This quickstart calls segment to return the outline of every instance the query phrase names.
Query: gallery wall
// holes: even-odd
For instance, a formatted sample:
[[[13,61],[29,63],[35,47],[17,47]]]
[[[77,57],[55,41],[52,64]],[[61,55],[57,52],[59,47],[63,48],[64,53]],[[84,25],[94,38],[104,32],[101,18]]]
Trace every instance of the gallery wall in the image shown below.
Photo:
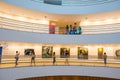
[[[35,43],[19,42],[2,41],[1,41],[0,40],[1,45],[3,48],[2,54],[3,56],[8,55],[12,55],[14,56],[16,51],[18,51],[21,53],[19,54],[24,56],[25,54],[25,49],[34,49],[35,52],[38,58],[41,58],[42,57],[42,53],[43,47],[50,47],[54,48],[52,50],[52,52],[56,52],[56,56],[59,58],[60,58],[61,48],[71,49],[70,50],[70,57],[73,58],[77,58],[78,54],[78,47],[84,48],[88,50],[88,54],[89,58],[98,58],[98,48],[103,48],[103,52],[106,52],[109,58],[110,57],[115,58],[116,56],[115,51],[116,53],[116,50],[120,49],[120,44],[96,44],[92,45],[94,44],[84,45],[80,45],[64,44],[51,44]]]

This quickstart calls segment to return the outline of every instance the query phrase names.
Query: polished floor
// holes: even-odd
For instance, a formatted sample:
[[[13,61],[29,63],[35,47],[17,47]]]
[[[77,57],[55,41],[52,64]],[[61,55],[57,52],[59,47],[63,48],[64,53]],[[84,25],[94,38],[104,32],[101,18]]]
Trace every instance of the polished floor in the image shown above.
[[[85,61],[77,62],[71,62],[70,60],[68,64],[67,64],[63,61],[56,62],[54,65],[53,64],[51,61],[43,61],[39,62],[41,61],[36,61],[34,65],[34,63],[31,64],[31,62],[18,62],[18,65],[15,65],[15,62],[2,63],[0,64],[0,68],[8,68],[21,67],[32,66],[72,66],[70,65],[75,66],[73,65],[78,66],[98,66],[109,67],[113,67],[120,68],[120,63],[118,62],[110,63],[110,62],[105,65],[103,62],[93,62],[87,61],[89,62]]]
[[[29,78],[17,79],[18,80],[120,80],[118,79],[110,78],[100,77],[86,76],[46,76],[42,77],[35,77]]]

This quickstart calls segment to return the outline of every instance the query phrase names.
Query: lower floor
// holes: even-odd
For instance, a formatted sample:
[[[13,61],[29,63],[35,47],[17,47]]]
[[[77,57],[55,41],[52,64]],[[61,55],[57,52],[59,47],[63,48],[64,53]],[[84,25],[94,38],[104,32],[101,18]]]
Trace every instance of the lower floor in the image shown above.
[[[3,67],[5,68],[0,68],[0,79],[3,80],[17,80],[21,79],[34,78],[34,80],[40,80],[35,78],[38,77],[51,76],[50,79],[48,80],[53,80],[55,79],[52,79],[52,76],[87,76],[85,77],[89,76],[94,77],[109,78],[108,80],[115,80],[116,79],[120,80],[120,65],[119,63],[107,63],[106,66],[101,62],[70,62],[69,60],[69,64],[65,64],[65,62],[58,62],[54,65],[53,66],[52,62],[44,62],[40,61],[42,62],[37,62],[34,64],[29,63],[31,62],[18,62],[18,64],[16,67],[14,63],[4,63],[0,64],[0,66],[5,66]],[[88,78],[90,79],[82,79],[85,80],[98,80],[100,79],[95,78],[97,79],[92,78],[94,79]],[[41,78],[43,79],[39,79],[42,80],[47,80],[47,78]],[[62,78],[58,79],[55,80],[58,80],[66,80]],[[69,78],[69,80],[72,80],[72,78]],[[77,78],[73,79],[73,80],[77,80],[76,79]],[[8,66],[8,67],[4,67],[6,66]],[[100,80],[104,80],[104,79],[102,79]],[[79,79],[78,80],[82,80],[80,79]],[[118,65],[119,67],[117,67]],[[105,79],[105,80],[106,80],[108,79]]]
[[[27,78],[19,79],[16,80],[118,80],[120,79],[109,78],[101,77],[87,76],[67,76],[63,75],[65,76],[51,76],[37,77]]]
[[[18,51],[20,53],[19,58],[19,65],[17,66],[30,66],[31,58],[31,53],[33,53],[34,51],[35,55],[36,65],[53,65],[52,61],[53,59],[53,53],[55,52],[56,61],[56,65],[66,65],[65,62],[66,58],[68,58],[69,64],[70,65],[82,65],[99,66],[104,66],[104,63],[103,56],[105,52],[107,55],[107,66],[118,67],[120,67],[120,44],[76,44],[54,44],[36,43],[22,42],[4,41],[0,41],[0,62],[1,62],[0,66],[1,68],[6,66],[7,67],[14,67],[16,51]]]
[[[49,60],[45,59],[43,60],[42,58],[41,60],[39,59],[35,60],[35,64],[33,61],[32,64],[30,59],[27,61],[23,60],[19,60],[18,63],[18,65],[15,65],[15,60],[11,61],[5,61],[0,64],[0,68],[9,68],[18,67],[22,67],[35,66],[33,67],[42,66],[96,66],[111,67],[116,67],[120,68],[120,60],[107,60],[107,65],[106,63],[105,65],[103,60],[75,60],[71,61],[73,60],[68,60],[67,64],[65,59],[63,60],[56,60],[55,64],[53,64],[53,60],[51,59],[47,59]]]
[[[119,59],[120,57],[120,44],[76,44],[78,45],[74,44],[52,44],[40,43],[36,43],[20,42],[4,41],[0,41],[0,56],[2,56],[2,58],[6,58],[7,55],[10,59],[10,56],[14,56],[16,53],[17,50],[20,54],[20,56],[30,56],[34,51],[35,55],[39,55],[35,57],[42,58],[52,58],[53,54],[53,52],[55,52],[55,56],[59,58],[65,58],[67,53],[70,58],[85,59],[90,59],[92,58],[101,59],[103,58],[103,54],[106,52],[108,58],[117,59]]]

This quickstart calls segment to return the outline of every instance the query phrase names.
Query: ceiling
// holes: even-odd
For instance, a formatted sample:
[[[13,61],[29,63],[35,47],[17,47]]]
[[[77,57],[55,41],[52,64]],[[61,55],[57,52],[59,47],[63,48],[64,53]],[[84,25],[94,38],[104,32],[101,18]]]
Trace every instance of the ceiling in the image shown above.
[[[120,18],[120,10],[119,10],[108,12],[93,14],[74,14],[76,15],[72,14],[53,14],[49,13],[41,12],[36,11],[23,8],[9,4],[5,2],[0,2],[0,5],[3,7],[0,7],[0,13],[7,14],[15,16],[26,17],[32,19],[40,20],[41,19],[45,19],[47,20],[59,22],[61,25],[61,23],[65,23],[66,25],[66,23],[77,22],[83,21],[87,19],[88,20],[93,21],[100,20],[98,21],[108,19],[113,19]]]
[[[74,6],[72,5],[77,6],[83,6],[94,5],[98,4],[96,5],[100,4],[107,3],[115,1],[118,1],[116,0],[30,0],[33,1],[40,3],[50,4],[55,5],[68,6]]]
[[[120,10],[120,0],[2,0],[2,2],[4,2],[17,6],[21,7],[26,9],[33,10],[41,12],[45,12],[55,14],[94,14],[104,12],[108,12],[118,10]],[[45,1],[49,1],[49,3],[52,2],[58,1],[62,1],[62,5],[57,5],[45,4]]]

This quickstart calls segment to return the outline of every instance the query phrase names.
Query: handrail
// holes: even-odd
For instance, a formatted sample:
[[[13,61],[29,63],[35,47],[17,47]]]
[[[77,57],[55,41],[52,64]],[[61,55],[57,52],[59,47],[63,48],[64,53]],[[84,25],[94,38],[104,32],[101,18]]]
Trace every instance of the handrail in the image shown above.
[[[82,30],[83,34],[98,34],[102,33],[100,34],[105,33],[116,33],[120,32],[120,23],[115,23],[117,24],[108,24],[104,25],[90,26],[86,26],[82,27]]]
[[[49,25],[38,24],[36,23],[32,23],[21,21],[16,20],[12,19],[11,19],[0,17],[0,27],[3,28],[15,30],[27,31],[36,32],[45,33],[49,33]]]
[[[14,30],[27,31],[34,32],[45,33],[49,33],[49,25],[46,25],[34,23],[26,22],[12,19],[4,18],[5,17],[0,17],[0,28],[10,29]],[[120,23],[113,23],[115,24],[110,24],[100,25],[86,26],[82,26],[82,34],[96,34],[111,33],[119,33],[120,31]],[[57,29],[55,33],[62,34],[60,33],[65,33],[65,27],[64,29],[63,27],[64,30],[62,30],[55,28]]]

